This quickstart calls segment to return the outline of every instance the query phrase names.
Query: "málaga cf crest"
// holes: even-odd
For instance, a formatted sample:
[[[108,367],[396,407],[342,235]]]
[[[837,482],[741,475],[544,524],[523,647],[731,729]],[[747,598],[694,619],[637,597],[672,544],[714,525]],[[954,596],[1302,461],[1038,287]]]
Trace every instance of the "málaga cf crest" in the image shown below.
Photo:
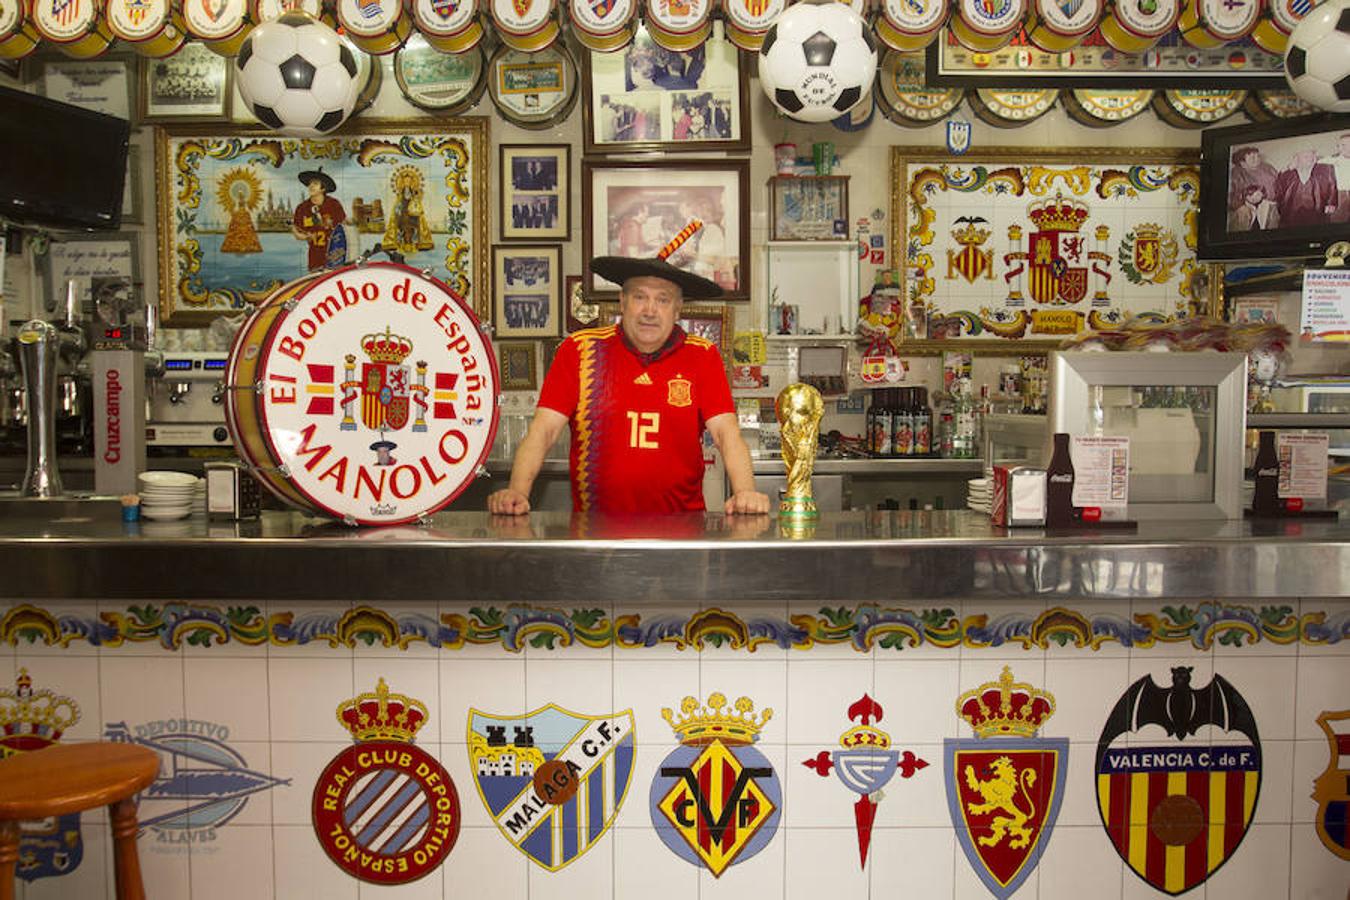
[[[468,750],[475,783],[482,801],[503,835],[533,861],[551,872],[563,868],[595,845],[612,824],[627,794],[634,764],[635,726],[632,710],[601,716],[581,715],[551,704],[523,715],[505,716],[471,710],[468,725]]]
[[[1037,731],[1054,712],[1054,697],[1027,684],[1014,682],[1010,668],[1005,666],[998,682],[986,684],[957,698],[957,713],[974,728],[976,739],[948,739],[944,742],[945,774],[948,800],[958,840],[981,880],[999,900],[1010,897],[1033,871],[1047,845],[1063,798],[1069,743],[1067,739],[1036,738]]]

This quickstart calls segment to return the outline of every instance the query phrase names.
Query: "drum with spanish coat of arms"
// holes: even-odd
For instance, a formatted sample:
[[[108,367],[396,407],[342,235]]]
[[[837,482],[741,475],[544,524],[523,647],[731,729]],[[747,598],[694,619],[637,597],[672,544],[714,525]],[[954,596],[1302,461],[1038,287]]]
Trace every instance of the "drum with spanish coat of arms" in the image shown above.
[[[491,448],[498,417],[498,372],[491,347],[466,303],[442,282],[402,265],[369,262],[309,276],[282,286],[254,312],[237,335],[226,370],[226,423],[239,454],[265,486],[280,499],[303,510],[323,513],[357,524],[397,524],[419,519],[450,503],[473,480]]]

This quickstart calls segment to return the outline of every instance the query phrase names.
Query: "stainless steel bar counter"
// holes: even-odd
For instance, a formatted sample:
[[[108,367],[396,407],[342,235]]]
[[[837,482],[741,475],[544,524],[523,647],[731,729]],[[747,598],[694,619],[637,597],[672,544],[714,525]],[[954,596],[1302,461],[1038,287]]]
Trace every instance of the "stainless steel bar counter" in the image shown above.
[[[219,600],[434,601],[442,603],[781,603],[785,602],[862,603],[921,598],[1009,598],[1055,600],[1343,598],[1350,583],[1350,524],[1334,520],[1146,522],[1135,532],[1104,530],[1051,535],[1035,529],[1005,532],[972,511],[827,513],[803,533],[788,533],[774,517],[736,518],[714,514],[626,520],[576,519],[564,513],[538,513],[517,520],[470,512],[439,514],[427,525],[362,530],[286,513],[265,513],[259,521],[226,524],[199,519],[123,524],[109,506],[6,504],[0,526],[0,599],[19,601],[58,599]]]

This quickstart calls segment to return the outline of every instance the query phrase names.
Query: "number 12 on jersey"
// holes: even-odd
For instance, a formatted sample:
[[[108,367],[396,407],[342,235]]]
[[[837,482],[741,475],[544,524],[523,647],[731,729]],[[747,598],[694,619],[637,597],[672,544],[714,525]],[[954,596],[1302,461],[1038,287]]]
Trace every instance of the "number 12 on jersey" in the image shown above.
[[[658,449],[658,443],[656,439],[660,422],[660,414],[653,412],[644,412],[628,411],[627,415],[630,423],[630,448],[637,449]]]

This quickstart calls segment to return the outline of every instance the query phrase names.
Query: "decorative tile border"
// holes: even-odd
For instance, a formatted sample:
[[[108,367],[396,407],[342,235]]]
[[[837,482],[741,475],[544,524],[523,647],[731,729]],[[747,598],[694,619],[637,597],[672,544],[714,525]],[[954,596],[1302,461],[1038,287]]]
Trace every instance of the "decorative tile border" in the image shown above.
[[[560,609],[522,605],[468,609],[467,614],[393,613],[366,605],[346,611],[284,611],[265,615],[258,607],[173,603],[137,606],[93,615],[56,613],[28,604],[13,606],[0,615],[0,643],[66,647],[78,640],[100,648],[154,642],[169,650],[227,644],[294,646],[325,642],[332,647],[408,647],[416,641],[444,650],[495,644],[512,653],[529,648],[550,650],[573,645],[635,649],[673,644],[679,650],[724,647],[752,652],[762,645],[805,650],[817,645],[849,645],[862,653],[877,648],[897,651],[923,646],[977,649],[1019,645],[1028,650],[1054,646],[1096,650],[1109,642],[1133,649],[1182,643],[1203,651],[1218,645],[1241,647],[1259,643],[1329,645],[1350,638],[1350,608],[1294,614],[1293,606],[1248,606],[1214,603],[1160,607],[1158,613],[1086,614],[1057,606],[1039,614],[1016,612],[959,616],[950,608],[915,610],[874,605],[822,608],[814,614],[743,616],[713,607],[688,613],[631,613],[610,617],[601,609]]]

